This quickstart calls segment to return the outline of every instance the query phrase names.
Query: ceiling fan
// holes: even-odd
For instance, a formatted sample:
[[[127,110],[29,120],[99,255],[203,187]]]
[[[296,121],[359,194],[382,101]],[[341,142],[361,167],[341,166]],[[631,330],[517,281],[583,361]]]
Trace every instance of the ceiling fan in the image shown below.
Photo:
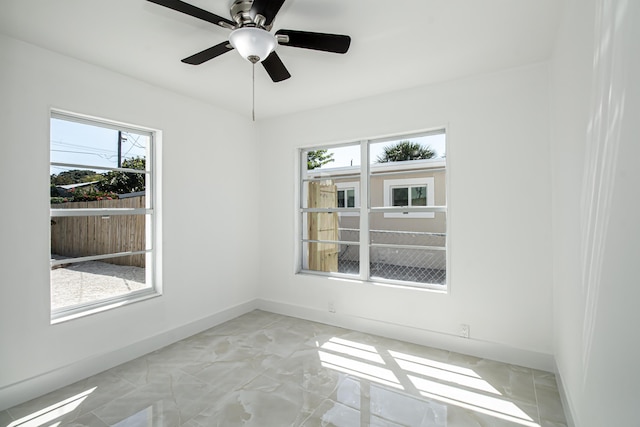
[[[346,35],[331,34],[281,29],[272,34],[273,21],[285,0],[233,0],[230,9],[231,20],[222,17],[179,0],[148,0],[148,1],[214,24],[227,29],[232,30],[228,40],[183,59],[184,63],[195,65],[201,64],[234,49],[238,51],[242,57],[254,64],[261,63],[266,71],[274,82],[278,82],[291,78],[290,74],[275,50],[278,45],[309,49],[343,54],[347,52],[352,39]]]

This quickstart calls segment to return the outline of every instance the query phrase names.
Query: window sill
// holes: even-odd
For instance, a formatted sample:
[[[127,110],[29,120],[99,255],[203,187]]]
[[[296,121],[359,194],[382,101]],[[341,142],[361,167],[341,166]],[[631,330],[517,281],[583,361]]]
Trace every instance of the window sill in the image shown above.
[[[97,303],[61,309],[51,313],[51,325],[62,323],[84,317],[100,313],[117,308],[155,298],[163,295],[154,290],[147,290],[143,293],[139,293],[132,295],[128,295],[114,299],[103,301]]]
[[[301,270],[295,274],[298,275],[316,277],[322,277],[331,280],[360,284],[401,289],[405,290],[426,291],[431,293],[444,294],[448,294],[448,285],[431,284],[412,282],[405,282],[389,280],[389,281],[373,278],[369,280],[363,280],[356,276],[337,273],[329,273],[317,272],[309,270]]]

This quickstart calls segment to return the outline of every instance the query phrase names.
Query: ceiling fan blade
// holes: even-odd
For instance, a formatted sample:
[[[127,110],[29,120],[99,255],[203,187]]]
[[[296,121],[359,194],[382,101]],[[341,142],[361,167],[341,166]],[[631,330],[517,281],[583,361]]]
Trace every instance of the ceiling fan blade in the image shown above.
[[[270,25],[276,16],[278,12],[282,6],[285,0],[254,0],[250,12],[250,16],[254,17],[258,14],[264,16],[266,20],[265,24],[266,26]]]
[[[287,46],[310,49],[343,54],[347,52],[350,46],[351,38],[346,35],[331,34],[289,30],[279,30],[274,34],[279,35],[288,36],[288,42],[279,41],[280,44]]]
[[[288,71],[283,63],[275,51],[274,50],[265,60],[261,61],[263,66],[271,78],[273,82],[279,82],[287,79],[291,77],[290,73]]]
[[[231,26],[237,25],[233,21],[229,20],[197,7],[179,0],[148,0],[148,1],[188,15],[226,28],[226,27],[220,23],[223,22]]]
[[[229,43],[230,42],[226,41],[219,44],[204,50],[181,60],[184,63],[194,65],[198,65],[210,60],[227,52],[234,49]]]

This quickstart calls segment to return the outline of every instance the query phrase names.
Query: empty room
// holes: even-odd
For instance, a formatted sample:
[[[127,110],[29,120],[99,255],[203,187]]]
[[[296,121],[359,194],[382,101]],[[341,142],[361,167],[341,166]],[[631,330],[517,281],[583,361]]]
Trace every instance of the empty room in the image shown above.
[[[410,0],[405,2],[316,0],[1,0],[0,7],[0,177],[4,204],[0,224],[0,426],[432,426],[603,427],[640,425],[640,332],[640,261],[640,3],[634,0]]]

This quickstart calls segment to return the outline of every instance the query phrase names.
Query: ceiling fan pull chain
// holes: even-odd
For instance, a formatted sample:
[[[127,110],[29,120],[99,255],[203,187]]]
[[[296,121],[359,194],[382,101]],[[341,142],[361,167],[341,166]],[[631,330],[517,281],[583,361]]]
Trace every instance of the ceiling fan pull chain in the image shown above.
[[[253,63],[252,66],[252,118],[255,123],[255,63]]]

